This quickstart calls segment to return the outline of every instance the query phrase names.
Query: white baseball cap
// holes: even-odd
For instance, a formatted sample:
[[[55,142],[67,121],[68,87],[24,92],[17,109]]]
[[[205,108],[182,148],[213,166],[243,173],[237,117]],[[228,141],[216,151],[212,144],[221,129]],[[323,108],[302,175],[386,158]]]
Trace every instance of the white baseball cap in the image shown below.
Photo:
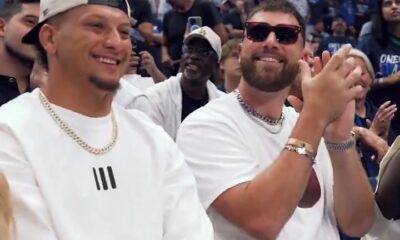
[[[105,5],[117,8],[126,13],[130,17],[131,9],[129,5],[128,0],[40,0],[40,15],[39,20],[36,26],[22,38],[22,42],[32,44],[39,41],[38,36],[40,29],[47,20],[52,17],[78,6],[90,4]]]
[[[210,28],[208,26],[204,26],[204,27],[197,28],[197,29],[191,32],[186,36],[184,40],[184,44],[188,44],[188,42],[194,38],[200,38],[206,40],[210,45],[217,55],[218,57],[218,61],[220,61],[222,53],[221,41],[219,36]]]

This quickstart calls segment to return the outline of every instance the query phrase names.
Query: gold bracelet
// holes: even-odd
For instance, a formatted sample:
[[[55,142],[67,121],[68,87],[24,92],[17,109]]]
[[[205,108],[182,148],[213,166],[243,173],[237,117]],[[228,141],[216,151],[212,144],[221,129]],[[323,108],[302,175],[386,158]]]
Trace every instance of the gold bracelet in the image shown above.
[[[310,160],[313,165],[315,162],[316,153],[315,152],[310,144],[304,141],[294,138],[289,138],[288,141],[284,147],[285,150],[291,151],[304,156]]]

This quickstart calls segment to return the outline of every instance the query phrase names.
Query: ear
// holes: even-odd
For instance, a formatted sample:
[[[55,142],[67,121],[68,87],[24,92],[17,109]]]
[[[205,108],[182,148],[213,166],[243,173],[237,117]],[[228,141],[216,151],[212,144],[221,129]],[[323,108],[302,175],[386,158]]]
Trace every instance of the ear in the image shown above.
[[[4,37],[5,33],[4,35],[5,31],[6,25],[6,20],[4,18],[0,18],[0,37]]]
[[[56,36],[56,30],[54,27],[54,26],[48,24],[44,24],[41,28],[39,32],[39,40],[41,44],[48,54],[55,54],[56,50],[56,40],[55,42]]]

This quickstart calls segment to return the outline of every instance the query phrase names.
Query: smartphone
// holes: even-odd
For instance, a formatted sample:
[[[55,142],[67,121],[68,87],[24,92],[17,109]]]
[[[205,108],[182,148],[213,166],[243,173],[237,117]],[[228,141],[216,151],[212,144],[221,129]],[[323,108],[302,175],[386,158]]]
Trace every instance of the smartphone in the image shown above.
[[[199,16],[192,16],[188,18],[188,23],[190,32],[198,28],[202,27],[202,18]]]

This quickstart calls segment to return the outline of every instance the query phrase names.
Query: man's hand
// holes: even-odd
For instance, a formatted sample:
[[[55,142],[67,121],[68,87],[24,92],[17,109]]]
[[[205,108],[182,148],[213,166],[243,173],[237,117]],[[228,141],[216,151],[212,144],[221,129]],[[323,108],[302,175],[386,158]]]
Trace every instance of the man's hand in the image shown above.
[[[154,59],[150,53],[146,51],[143,51],[139,53],[141,58],[141,65],[153,79],[154,83],[157,83],[162,81],[166,79],[166,77],[158,68],[154,60]]]
[[[143,67],[151,76],[152,74],[150,73],[152,73],[158,70],[158,69],[155,63],[154,59],[149,52],[145,51],[141,51],[139,54],[141,59],[141,67]]]
[[[326,131],[325,135],[330,140],[334,140],[342,134],[346,131],[349,133],[353,123],[350,118],[354,118],[354,103],[350,103],[361,90],[361,87],[356,85],[361,75],[361,69],[355,66],[353,58],[347,58],[352,45],[346,45],[331,57],[328,52],[324,52],[321,59],[317,58],[314,64],[314,72],[316,75],[312,77],[310,69],[306,62],[300,61],[302,84],[304,103],[303,110],[309,108],[325,126],[337,120],[339,121],[331,127],[332,131]],[[337,129],[338,125],[343,126]],[[342,125],[346,121],[346,126]],[[351,111],[353,115],[350,117]]]

